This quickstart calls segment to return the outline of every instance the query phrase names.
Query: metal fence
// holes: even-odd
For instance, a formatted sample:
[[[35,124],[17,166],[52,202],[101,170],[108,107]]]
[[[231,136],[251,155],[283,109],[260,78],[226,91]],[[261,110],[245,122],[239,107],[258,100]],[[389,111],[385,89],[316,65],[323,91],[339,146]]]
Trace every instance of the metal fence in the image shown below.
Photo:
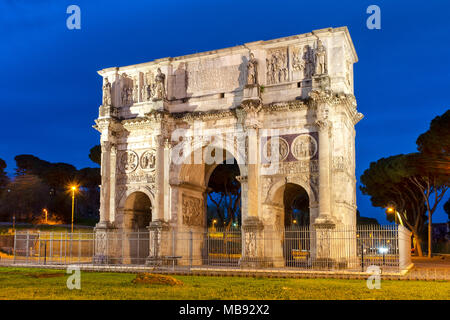
[[[163,231],[160,237],[161,251],[158,255],[158,263],[151,259],[153,254],[151,234],[146,230],[131,232],[120,231],[106,232],[101,239],[98,233],[33,232],[17,232],[14,237],[13,247],[8,254],[2,255],[2,259],[15,263],[42,264],[65,264],[142,265],[149,264],[162,268],[177,268],[187,270],[198,268],[236,268],[320,270],[335,270],[364,271],[369,265],[376,265],[386,270],[398,270],[406,267],[410,262],[410,232],[400,226],[359,226],[355,228],[343,228],[320,230],[307,227],[295,227],[279,230],[262,230],[253,240],[256,248],[249,248],[250,235],[240,229],[212,229],[205,231],[177,231],[173,230]],[[254,257],[246,259],[250,249]]]

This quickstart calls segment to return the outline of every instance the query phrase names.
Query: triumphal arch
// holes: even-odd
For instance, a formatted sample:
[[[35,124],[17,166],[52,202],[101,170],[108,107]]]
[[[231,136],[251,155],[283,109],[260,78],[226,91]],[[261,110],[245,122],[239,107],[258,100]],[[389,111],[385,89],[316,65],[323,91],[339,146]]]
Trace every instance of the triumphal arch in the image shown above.
[[[113,230],[149,230],[147,263],[153,263],[170,254],[183,255],[187,250],[185,241],[168,245],[170,235],[176,232],[201,231],[206,229],[206,192],[209,178],[218,164],[237,162],[240,170],[242,230],[243,239],[241,265],[264,263],[273,266],[283,266],[283,262],[276,249],[283,230],[285,198],[301,189],[307,193],[309,201],[309,226],[315,231],[311,255],[316,259],[338,258],[332,246],[347,244],[330,240],[329,231],[342,227],[354,227],[356,223],[355,125],[363,116],[356,109],[353,85],[353,66],[357,58],[347,27],[316,30],[310,33],[270,40],[253,42],[233,47],[172,58],[165,58],[131,66],[107,68],[97,72],[103,77],[103,99],[95,127],[101,134],[101,196],[100,221],[96,227],[97,255],[105,255],[106,245],[102,240]],[[202,248],[193,246],[194,254]],[[279,236],[264,237],[269,233]]]

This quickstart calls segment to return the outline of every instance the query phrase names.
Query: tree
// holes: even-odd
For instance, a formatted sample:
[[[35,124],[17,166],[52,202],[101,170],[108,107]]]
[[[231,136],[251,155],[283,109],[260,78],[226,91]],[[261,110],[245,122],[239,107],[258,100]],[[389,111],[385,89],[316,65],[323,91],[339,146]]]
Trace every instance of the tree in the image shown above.
[[[450,156],[450,108],[442,116],[438,116],[434,118],[431,122],[429,130],[419,136],[416,142],[419,152],[426,155],[445,156]]]
[[[448,216],[449,222],[450,220],[450,199],[448,199],[446,203],[444,205],[444,209]]]
[[[40,178],[34,175],[24,174],[16,177],[8,186],[9,192],[3,194],[0,200],[1,211],[9,214],[9,216],[15,215],[20,220],[30,220],[42,214],[42,209],[47,207],[50,201],[49,194],[49,188]]]
[[[356,221],[357,225],[379,225],[379,223],[376,218],[365,217],[361,216],[359,210],[357,210],[356,213],[357,214]]]
[[[431,258],[432,254],[432,217],[438,206],[438,205],[443,198],[450,185],[449,182],[450,173],[447,168],[441,169],[440,161],[429,155],[417,153],[407,155],[409,174],[408,178],[421,193],[424,199],[428,216],[428,257]]]
[[[7,166],[5,161],[4,160],[0,158],[0,196],[1,194],[8,184],[9,183],[9,179],[5,170]]]
[[[425,214],[426,210],[422,193],[418,190],[409,178],[410,176],[408,157],[404,155],[399,155],[386,158],[383,158],[371,163],[369,169],[366,169],[360,179],[362,185],[360,188],[363,194],[371,196],[372,206],[385,208],[393,202],[396,204],[396,209],[399,213],[406,227],[412,232],[415,239],[419,256],[423,255],[421,246],[422,240],[421,234],[426,218]]]
[[[92,161],[100,166],[101,166],[101,147],[100,145],[96,145],[90,149],[89,157]]]
[[[419,153],[411,157],[411,161],[414,162],[414,166],[417,170],[416,175],[421,177],[413,180],[416,185],[421,191],[425,199],[428,215],[428,255],[431,259],[432,225],[432,216],[443,197],[449,186],[450,148],[450,110],[447,110],[443,115],[435,117],[431,122],[429,129],[424,133],[419,136],[416,142]],[[434,200],[430,199],[434,196]]]
[[[80,191],[76,199],[76,208],[79,215],[87,217],[91,220],[98,216],[99,198],[100,172],[100,168],[85,168],[78,170],[72,165],[65,163],[52,163],[38,158],[32,155],[19,155],[15,157],[16,163],[16,178],[26,175],[33,175],[39,178],[49,189],[50,198],[47,209],[58,217],[67,221],[71,220],[71,201],[70,196],[67,192],[69,186],[75,184],[81,187]]]

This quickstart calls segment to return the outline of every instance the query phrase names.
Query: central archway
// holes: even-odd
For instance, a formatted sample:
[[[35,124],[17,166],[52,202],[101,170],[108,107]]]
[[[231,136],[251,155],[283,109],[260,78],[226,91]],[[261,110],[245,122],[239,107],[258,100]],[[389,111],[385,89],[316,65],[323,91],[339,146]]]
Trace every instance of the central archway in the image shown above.
[[[241,192],[240,182],[235,178],[243,173],[242,167],[231,152],[223,148],[210,145],[201,148],[203,163],[195,163],[194,156],[195,150],[185,156],[191,160],[179,165],[178,183],[174,189],[179,200],[177,208],[177,229],[180,236],[193,232],[194,238],[192,245],[192,263],[204,265],[238,263],[242,249],[240,229],[241,223]],[[233,196],[228,198],[230,208],[217,208],[213,209],[215,200],[218,204],[217,194],[213,192],[222,189],[217,185],[224,176],[228,178],[229,185],[223,188],[231,187],[235,188]],[[189,248],[185,247],[185,243],[177,240],[177,245],[172,251],[181,256],[183,252],[189,252]],[[221,162],[205,163],[205,155],[209,152],[214,159],[218,155]],[[231,211],[239,213],[231,215]],[[224,210],[219,213],[217,209]]]

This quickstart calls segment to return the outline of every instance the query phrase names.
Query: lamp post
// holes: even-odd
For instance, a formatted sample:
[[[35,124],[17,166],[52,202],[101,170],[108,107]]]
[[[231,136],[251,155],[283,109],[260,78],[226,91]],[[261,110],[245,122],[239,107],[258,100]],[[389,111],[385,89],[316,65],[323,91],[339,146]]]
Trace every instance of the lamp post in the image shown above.
[[[71,233],[73,233],[73,229],[74,215],[74,204],[75,196],[75,192],[77,188],[74,186],[71,187],[72,195],[72,209],[71,226]]]
[[[44,208],[43,211],[45,215],[45,224],[48,224],[48,213],[47,209]]]

